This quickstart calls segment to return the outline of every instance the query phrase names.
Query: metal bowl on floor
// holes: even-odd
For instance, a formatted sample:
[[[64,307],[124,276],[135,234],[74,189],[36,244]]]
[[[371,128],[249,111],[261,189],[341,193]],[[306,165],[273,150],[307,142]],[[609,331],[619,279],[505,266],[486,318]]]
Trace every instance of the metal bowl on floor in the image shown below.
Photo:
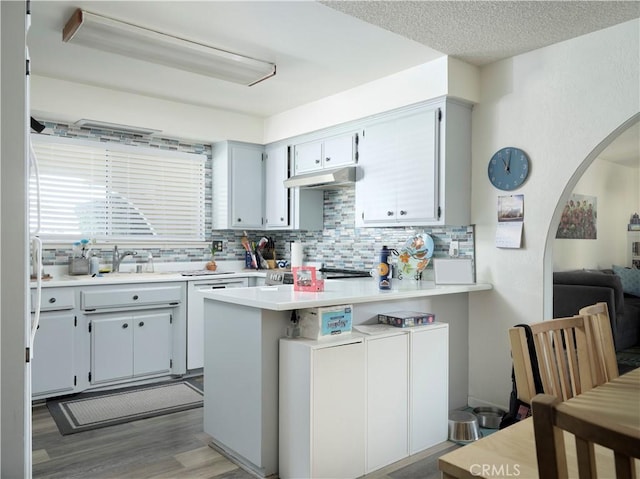
[[[506,412],[500,408],[492,407],[477,407],[473,409],[473,412],[476,416],[478,420],[480,427],[491,429],[498,429],[503,416]]]
[[[451,411],[449,414],[448,431],[449,429],[449,440],[457,442],[469,442],[478,440],[481,436],[477,417],[473,413],[462,411]]]

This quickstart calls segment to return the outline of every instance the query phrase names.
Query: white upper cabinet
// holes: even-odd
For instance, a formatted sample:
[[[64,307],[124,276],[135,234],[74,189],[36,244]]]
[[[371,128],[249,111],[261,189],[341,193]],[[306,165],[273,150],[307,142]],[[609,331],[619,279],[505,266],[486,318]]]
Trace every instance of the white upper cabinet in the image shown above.
[[[365,118],[266,146],[230,141],[213,144],[213,185],[212,212],[214,229],[319,230],[323,228],[323,191],[305,188],[285,188],[282,182],[289,177],[331,168],[357,165],[357,178],[355,184],[355,227],[405,226],[468,225],[470,221],[471,163],[471,104],[443,97]]]
[[[265,229],[270,230],[323,230],[323,192],[319,190],[292,188],[286,188],[283,181],[288,178],[289,166],[289,147],[285,145],[277,146],[270,145],[265,148]]]
[[[288,154],[286,146],[278,146],[276,147],[267,147],[265,151],[265,227],[269,229],[288,227],[289,211],[288,205],[289,201],[289,189],[283,186],[283,182],[288,178]]]
[[[469,223],[470,184],[470,107],[453,101],[441,99],[398,110],[366,122],[362,129],[359,161],[360,177],[356,184],[356,226],[427,225],[464,225]]]
[[[371,223],[383,224],[432,222],[437,220],[437,183],[436,178],[438,159],[437,143],[439,122],[439,107],[422,111],[412,112],[404,116],[374,124],[364,129],[361,144],[361,156],[360,167],[364,176],[357,186],[357,193],[361,207],[359,211],[361,219],[364,225]]]
[[[212,164],[212,203],[213,229],[294,230],[321,230],[323,226],[323,192],[319,190],[301,190],[297,188],[289,189],[284,186],[284,181],[289,175],[289,145],[283,144],[266,146],[232,141],[224,141],[213,145]]]
[[[347,165],[351,165],[356,163],[356,134],[345,134],[311,142],[301,143],[294,146],[294,165],[293,174],[297,175],[315,171],[327,168],[334,168]]]
[[[212,164],[213,180],[212,208],[214,229],[263,229],[263,207],[264,203],[263,186],[263,146],[238,142],[227,141],[213,144]]]

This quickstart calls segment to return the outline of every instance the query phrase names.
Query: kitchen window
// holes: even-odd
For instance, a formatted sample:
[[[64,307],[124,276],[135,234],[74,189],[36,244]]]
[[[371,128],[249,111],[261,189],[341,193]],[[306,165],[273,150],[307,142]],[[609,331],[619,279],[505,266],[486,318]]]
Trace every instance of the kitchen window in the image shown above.
[[[40,235],[45,240],[80,238],[103,240],[186,241],[205,241],[205,169],[206,155],[193,154],[149,148],[39,135],[31,135],[39,169],[41,214]],[[33,232],[37,228],[36,201],[36,182],[33,174],[30,180],[30,227]]]

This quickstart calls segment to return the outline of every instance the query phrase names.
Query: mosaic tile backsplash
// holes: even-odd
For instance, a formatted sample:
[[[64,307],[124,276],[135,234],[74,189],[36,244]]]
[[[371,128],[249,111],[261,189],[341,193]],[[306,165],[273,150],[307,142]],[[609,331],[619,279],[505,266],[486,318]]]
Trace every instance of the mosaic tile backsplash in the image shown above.
[[[355,228],[355,187],[324,191],[324,227],[322,231],[247,231],[250,240],[257,242],[263,236],[269,236],[275,240],[277,259],[290,259],[290,242],[297,241],[304,243],[304,261],[322,262],[332,267],[370,270],[377,261],[378,253],[383,245],[393,248],[400,249],[408,238],[417,233],[426,232],[433,238],[435,247],[434,257],[448,257],[450,241],[455,240],[459,242],[459,254],[475,259],[474,226],[413,227]],[[211,232],[211,146],[206,144],[196,144],[170,138],[148,137],[105,130],[82,128],[62,123],[44,122],[47,128],[42,133],[90,140],[114,142],[194,153],[206,154],[209,159],[206,176],[207,203],[207,230]],[[156,262],[202,262],[210,259],[209,247],[182,247],[178,245],[136,248],[142,262],[151,251]],[[244,249],[241,244],[242,231],[232,230],[217,230],[212,232],[210,240],[223,240],[223,252],[216,254],[216,261],[244,260]],[[43,265],[67,265],[71,248],[48,248],[44,245]],[[112,263],[112,246],[98,244],[95,249],[99,250],[102,263]]]

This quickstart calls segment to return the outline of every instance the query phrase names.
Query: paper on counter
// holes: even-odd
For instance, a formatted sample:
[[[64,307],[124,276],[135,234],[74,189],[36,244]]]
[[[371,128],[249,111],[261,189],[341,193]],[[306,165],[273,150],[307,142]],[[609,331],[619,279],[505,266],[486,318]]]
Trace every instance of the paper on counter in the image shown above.
[[[394,330],[398,329],[393,326],[388,325],[384,324],[374,324],[372,325],[359,325],[353,326],[353,330],[354,329],[364,334],[370,335],[381,334],[386,332],[390,330]]]

